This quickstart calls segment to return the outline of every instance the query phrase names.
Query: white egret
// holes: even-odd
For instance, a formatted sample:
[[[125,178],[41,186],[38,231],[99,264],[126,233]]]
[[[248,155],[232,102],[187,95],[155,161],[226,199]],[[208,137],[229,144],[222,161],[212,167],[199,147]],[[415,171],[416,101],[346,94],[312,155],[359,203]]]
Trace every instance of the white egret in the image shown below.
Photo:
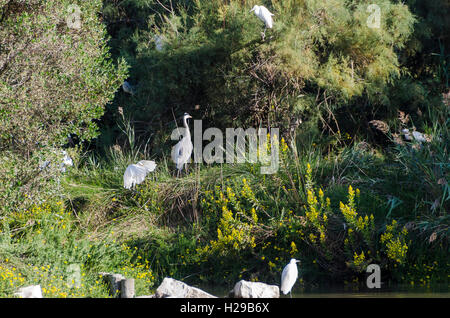
[[[185,129],[185,133],[183,137],[172,149],[172,159],[175,164],[179,174],[183,168],[184,165],[187,170],[187,163],[191,156],[193,149],[193,145],[191,140],[191,136],[188,124],[187,123],[187,119],[192,118],[187,112],[183,116],[183,122]]]
[[[122,86],[122,87],[124,91],[125,92],[132,95],[136,94],[134,92],[134,88],[128,81],[124,81],[123,85]]]
[[[294,259],[291,259],[289,263],[284,267],[281,278],[281,288],[280,288],[284,295],[288,294],[289,292],[292,299],[292,295],[291,290],[296,281],[298,277],[298,271],[296,262],[297,263],[301,261]]]
[[[156,163],[154,161],[142,160],[135,164],[132,164],[127,167],[123,177],[124,184],[124,188],[130,189],[136,185],[142,183],[145,179],[148,173],[154,171],[156,167]]]
[[[267,8],[263,6],[255,5],[251,10],[250,12],[254,12],[257,17],[264,22],[265,26],[265,28],[263,34],[263,38],[264,40],[266,29],[268,28],[272,28],[273,26],[273,21],[272,16],[274,16]]]

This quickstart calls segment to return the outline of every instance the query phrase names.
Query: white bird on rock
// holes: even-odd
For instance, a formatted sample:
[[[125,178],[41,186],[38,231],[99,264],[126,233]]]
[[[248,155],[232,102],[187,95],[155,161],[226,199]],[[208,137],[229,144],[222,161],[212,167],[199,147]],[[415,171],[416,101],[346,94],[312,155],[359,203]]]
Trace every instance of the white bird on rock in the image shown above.
[[[124,188],[130,189],[136,185],[142,183],[145,179],[148,173],[154,171],[157,165],[154,161],[142,160],[135,164],[132,164],[127,167],[123,177],[124,183]]]
[[[268,28],[272,28],[273,26],[273,21],[272,16],[274,16],[267,8],[263,6],[255,5],[251,10],[250,12],[254,12],[257,17],[265,23],[265,28],[263,34],[263,38],[264,40],[266,29]]]
[[[292,295],[291,290],[297,280],[298,276],[298,271],[296,262],[297,263],[301,261],[295,259],[291,259],[289,263],[284,268],[282,273],[281,282],[281,287],[280,289],[283,293],[285,295],[289,292],[292,299]]]
[[[171,155],[179,174],[183,168],[184,165],[187,170],[187,164],[192,154],[193,149],[193,145],[191,140],[191,136],[188,124],[187,123],[187,119],[192,118],[187,112],[183,116],[183,122],[185,130],[185,133],[183,137],[172,149]]]

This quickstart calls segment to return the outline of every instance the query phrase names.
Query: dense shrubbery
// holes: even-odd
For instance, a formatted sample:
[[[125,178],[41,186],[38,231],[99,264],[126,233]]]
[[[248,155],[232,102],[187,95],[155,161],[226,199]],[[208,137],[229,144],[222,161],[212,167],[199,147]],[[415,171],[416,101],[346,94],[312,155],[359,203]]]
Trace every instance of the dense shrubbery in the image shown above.
[[[174,112],[177,116],[186,111],[193,113],[195,118],[205,118],[210,126],[221,127],[263,124],[282,128],[283,135],[292,134],[301,121],[312,121],[312,126],[320,123],[336,132],[339,127],[325,119],[338,109],[352,103],[358,96],[370,102],[389,99],[387,85],[401,74],[396,52],[404,46],[413,29],[414,19],[405,5],[379,1],[383,16],[381,28],[373,30],[367,26],[367,1],[348,3],[340,1],[275,1],[267,4],[275,14],[274,30],[268,30],[265,42],[261,38],[262,24],[249,10],[255,1],[208,1],[173,3],[173,10],[164,10],[158,3],[148,4],[148,27],[134,20],[126,24],[120,23],[133,15],[139,2],[131,3],[119,13],[112,9],[114,5],[108,2],[105,8],[105,17],[110,23],[110,30],[118,35],[113,45],[121,48],[131,66],[131,81],[137,84],[137,95],[133,98],[117,97],[116,105],[128,104],[125,110],[137,121],[136,129],[148,136],[161,133],[165,127],[159,124],[172,121]],[[154,150],[159,152],[161,140],[155,136]],[[123,29],[113,23],[117,18]],[[160,41],[162,50],[155,48]]]
[[[113,239],[108,239],[104,241],[93,241],[77,228],[77,221],[73,216],[71,211],[65,210],[63,201],[58,201],[54,205],[46,204],[35,205],[28,210],[17,212],[3,219],[0,228],[0,244],[2,264],[0,264],[0,297],[11,296],[21,286],[40,283],[44,297],[110,297],[109,291],[99,273],[100,271],[120,273],[127,277],[136,279],[136,293],[145,294],[154,283],[154,278],[147,259],[133,260],[134,252],[125,244],[117,242]],[[80,269],[75,274],[73,268]]]
[[[34,1],[0,1],[1,18],[0,27],[0,204],[0,215],[11,209],[29,207],[29,197],[38,202],[55,193],[49,189],[56,187],[51,182],[58,174],[43,171],[42,165],[46,160],[53,161],[53,166],[57,165],[55,158],[58,154],[53,148],[62,146],[68,142],[68,134],[76,135],[81,141],[90,139],[98,135],[96,121],[103,113],[105,104],[111,100],[125,75],[126,66],[122,61],[117,67],[112,63],[106,43],[105,29],[96,16],[101,7],[101,1],[81,1],[77,2],[81,11],[81,28],[71,28],[68,21],[73,13],[69,11],[69,5],[76,4],[72,1]]]

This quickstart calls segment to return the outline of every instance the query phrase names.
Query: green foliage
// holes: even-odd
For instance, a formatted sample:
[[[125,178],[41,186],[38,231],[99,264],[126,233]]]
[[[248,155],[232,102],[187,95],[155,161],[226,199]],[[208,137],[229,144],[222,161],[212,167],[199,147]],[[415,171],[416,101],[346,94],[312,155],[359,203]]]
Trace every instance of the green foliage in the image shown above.
[[[76,220],[73,215],[64,208],[63,202],[59,201],[53,206],[48,204],[36,205],[29,210],[15,213],[2,220],[0,231],[0,266],[2,270],[0,276],[0,297],[12,297],[19,287],[40,283],[44,297],[109,297],[108,288],[103,280],[98,274],[103,271],[108,272],[121,273],[136,280],[136,291],[138,295],[147,294],[154,282],[154,278],[147,259],[134,259],[134,252],[125,244],[120,244],[110,237],[101,241],[93,241],[84,235],[76,225]],[[79,284],[71,280],[77,279],[70,267],[75,265],[79,268]]]
[[[39,167],[44,161],[54,159],[55,154],[50,151],[67,143],[68,134],[77,135],[80,141],[89,140],[97,135],[97,126],[95,120],[102,116],[105,104],[109,102],[125,76],[127,69],[123,60],[117,66],[112,63],[106,44],[106,31],[96,15],[100,9],[101,1],[48,1],[32,0],[25,5],[23,1],[3,1],[0,6],[2,16],[0,30],[0,175],[2,182],[0,215],[5,209],[26,207],[23,197],[32,197],[35,202],[42,201],[53,185],[48,183],[58,175],[45,175]],[[70,27],[77,18],[77,14],[69,10],[71,5],[79,5],[81,28]]]

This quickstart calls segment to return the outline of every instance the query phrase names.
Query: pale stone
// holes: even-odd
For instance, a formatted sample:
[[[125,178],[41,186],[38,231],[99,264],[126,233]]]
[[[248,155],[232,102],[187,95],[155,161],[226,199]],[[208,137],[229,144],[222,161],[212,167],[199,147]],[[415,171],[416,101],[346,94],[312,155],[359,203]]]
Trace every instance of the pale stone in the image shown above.
[[[170,278],[166,277],[161,284],[157,289],[155,293],[155,298],[218,298],[198,288],[190,286],[180,281]]]
[[[235,284],[233,291],[231,291],[230,296],[234,298],[279,298],[280,296],[279,287],[275,285],[269,285],[264,283],[258,282],[250,282],[242,280]]]
[[[41,289],[40,285],[30,285],[32,286],[23,287],[18,290],[19,291],[14,294],[22,298],[43,298]]]

